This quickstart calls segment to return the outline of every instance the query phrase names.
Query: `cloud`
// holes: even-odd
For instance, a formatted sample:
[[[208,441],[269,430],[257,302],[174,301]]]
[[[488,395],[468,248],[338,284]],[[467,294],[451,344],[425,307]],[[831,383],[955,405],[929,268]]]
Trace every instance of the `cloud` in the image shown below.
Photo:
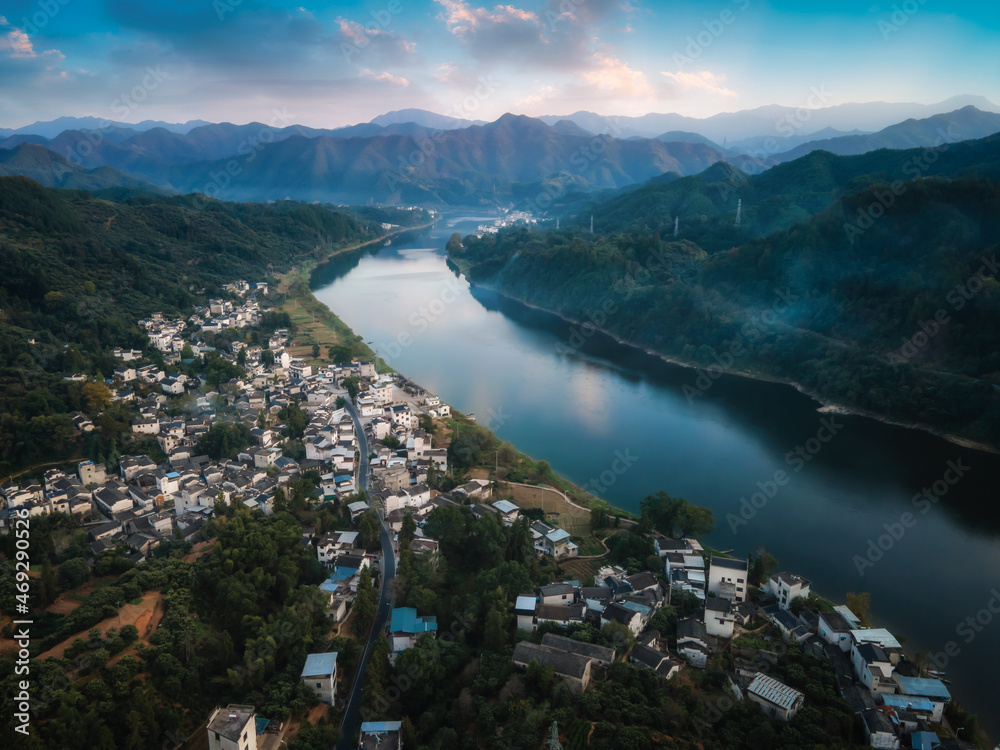
[[[363,69],[360,74],[362,78],[381,82],[385,82],[404,87],[408,87],[410,82],[404,77],[397,76],[387,72],[383,72],[377,74],[368,69]]]
[[[688,72],[680,71],[671,73],[664,70],[661,74],[679,85],[682,89],[687,90],[695,89],[704,91],[711,94],[728,97],[738,97],[736,92],[721,85],[726,79],[725,74],[715,74],[710,71],[705,70],[698,72]]]
[[[434,0],[444,8],[443,16],[449,29],[453,34],[460,35],[474,33],[477,29],[494,25],[525,23],[537,27],[541,25],[538,14],[509,5],[498,5],[491,11],[483,7],[477,8],[471,7],[468,3],[461,0]]]
[[[0,36],[0,50],[7,52],[10,57],[21,58],[33,58],[37,56],[28,35],[18,29],[14,29]]]
[[[516,102],[516,106],[521,107],[530,107],[545,102],[553,100],[558,94],[557,90],[552,86],[544,86],[532,94]]]
[[[652,96],[653,90],[643,73],[633,69],[616,57],[605,52],[597,52],[593,58],[593,67],[581,73],[582,80],[588,85],[605,92],[611,92],[618,96],[629,98]]]

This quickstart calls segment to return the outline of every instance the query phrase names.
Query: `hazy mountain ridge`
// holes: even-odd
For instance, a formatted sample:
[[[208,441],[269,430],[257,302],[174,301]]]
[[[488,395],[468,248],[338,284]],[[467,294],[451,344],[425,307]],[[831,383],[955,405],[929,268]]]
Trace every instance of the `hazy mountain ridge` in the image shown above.
[[[117,187],[137,189],[158,193],[163,191],[152,183],[135,177],[108,166],[101,166],[91,169],[84,168],[48,149],[26,142],[11,150],[0,149],[0,176],[24,176],[34,180],[45,187],[85,190],[101,190]]]
[[[660,131],[655,138],[597,136],[572,119],[561,119],[548,126],[540,119],[508,114],[491,123],[473,124],[452,118],[434,120],[427,112],[404,110],[385,115],[387,124],[367,123],[331,131],[293,125],[276,129],[262,123],[204,125],[183,134],[157,126],[140,132],[124,128],[64,131],[52,138],[22,133],[0,140],[0,149],[34,142],[89,169],[109,167],[168,190],[206,192],[233,200],[303,199],[350,203],[365,202],[516,206],[537,209],[565,203],[566,196],[626,188],[672,172],[681,176],[699,174],[716,162],[725,161],[746,173],[767,172],[773,165],[829,145],[831,150],[852,153],[881,147],[930,146],[941,142],[943,133],[954,140],[1000,130],[1000,115],[969,107],[921,120],[908,120],[872,134],[845,136],[801,144],[785,155],[770,156],[780,141],[763,142],[764,149],[747,155],[723,151],[719,144],[699,133],[685,130]],[[452,128],[435,131],[415,122],[388,122],[412,116]],[[37,163],[26,162],[30,175],[48,184],[59,184],[39,175]],[[129,185],[118,176],[110,176],[111,183]],[[17,159],[7,169],[15,173]]]
[[[803,156],[814,150],[824,150],[840,155],[860,154],[882,148],[907,148],[936,145],[980,138],[1000,132],[1000,114],[982,111],[970,105],[954,112],[936,115],[922,120],[910,119],[888,127],[876,133],[843,136],[806,142],[788,151],[774,156],[775,161],[785,162]]]

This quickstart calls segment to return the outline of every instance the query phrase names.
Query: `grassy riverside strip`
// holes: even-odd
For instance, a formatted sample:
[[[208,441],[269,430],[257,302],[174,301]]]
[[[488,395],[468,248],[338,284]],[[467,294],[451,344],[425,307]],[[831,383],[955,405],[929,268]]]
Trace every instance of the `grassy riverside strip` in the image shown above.
[[[311,259],[296,266],[286,273],[275,275],[278,280],[277,291],[286,297],[283,303],[275,309],[288,314],[298,328],[288,352],[293,356],[301,357],[313,364],[325,364],[325,359],[311,357],[312,345],[318,345],[323,353],[331,346],[348,345],[353,355],[359,358],[375,359],[375,352],[329,308],[315,297],[310,288],[310,276],[320,264],[366,247],[377,245],[401,233],[426,229],[436,224],[436,220],[419,225],[403,227],[371,240],[336,249],[320,261]],[[379,357],[378,366],[379,372],[393,372],[391,368]]]

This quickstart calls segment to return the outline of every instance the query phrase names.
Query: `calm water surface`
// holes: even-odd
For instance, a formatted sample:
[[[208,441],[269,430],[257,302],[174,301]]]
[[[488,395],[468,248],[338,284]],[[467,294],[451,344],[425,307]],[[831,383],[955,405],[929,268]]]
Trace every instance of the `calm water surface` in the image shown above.
[[[1000,456],[965,449],[924,433],[885,425],[870,419],[820,414],[817,403],[789,387],[725,375],[699,396],[685,396],[684,386],[696,386],[697,375],[599,335],[581,336],[578,327],[471,285],[447,266],[444,242],[454,231],[466,236],[486,217],[450,217],[428,231],[375,251],[341,258],[319,269],[313,279],[316,295],[396,368],[533,457],[546,459],[557,472],[623,508],[636,511],[643,496],[662,489],[713,509],[718,529],[705,541],[743,556],[763,544],[783,567],[811,579],[815,591],[841,602],[849,590],[871,592],[873,619],[905,639],[908,650],[942,652],[954,640],[960,652],[943,668],[955,696],[978,715],[994,738],[1000,737],[1000,616],[981,611],[991,603],[1000,610]],[[935,502],[913,500],[926,486]],[[964,625],[978,614],[984,624]]]

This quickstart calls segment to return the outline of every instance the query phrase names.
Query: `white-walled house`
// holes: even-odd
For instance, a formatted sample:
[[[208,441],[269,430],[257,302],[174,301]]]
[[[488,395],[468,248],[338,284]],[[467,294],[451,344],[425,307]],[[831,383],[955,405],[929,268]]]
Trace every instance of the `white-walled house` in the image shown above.
[[[707,587],[710,594],[739,603],[746,601],[748,586],[748,565],[746,560],[737,560],[715,556],[710,561],[707,579]]]
[[[808,597],[810,592],[810,581],[798,575],[784,571],[770,576],[768,583],[768,590],[776,597],[779,607],[783,609],[789,609],[791,602],[798,597]]]
[[[707,634],[727,639],[732,639],[735,625],[735,615],[730,601],[719,597],[708,597],[705,603],[704,620]]]

